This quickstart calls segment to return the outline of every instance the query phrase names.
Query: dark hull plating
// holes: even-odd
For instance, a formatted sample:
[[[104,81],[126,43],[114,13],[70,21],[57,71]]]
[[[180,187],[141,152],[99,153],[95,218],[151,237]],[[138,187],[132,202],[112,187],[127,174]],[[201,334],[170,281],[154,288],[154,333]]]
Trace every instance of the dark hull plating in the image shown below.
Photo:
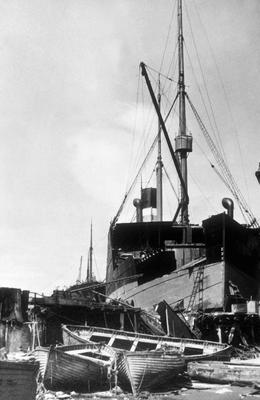
[[[174,308],[178,303],[185,309],[189,304],[194,285],[199,268],[203,265],[203,273],[201,279],[201,296],[196,296],[192,305],[195,310],[199,307],[205,311],[212,310],[228,311],[236,299],[230,288],[230,284],[239,288],[240,294],[244,299],[258,299],[260,267],[260,240],[259,229],[252,229],[241,225],[225,214],[220,214],[203,221],[203,226],[176,226],[169,222],[159,222],[119,224],[111,227],[109,235],[107,274],[107,295],[130,302],[136,306],[150,309],[164,299]]]

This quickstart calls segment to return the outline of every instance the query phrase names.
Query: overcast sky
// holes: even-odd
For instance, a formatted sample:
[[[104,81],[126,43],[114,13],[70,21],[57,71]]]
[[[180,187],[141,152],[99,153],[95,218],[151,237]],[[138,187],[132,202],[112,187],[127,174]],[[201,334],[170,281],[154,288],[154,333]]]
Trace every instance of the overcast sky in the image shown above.
[[[159,70],[175,0],[0,0],[0,247],[1,286],[15,287],[48,294],[54,289],[75,283],[78,273],[80,255],[84,255],[84,269],[89,243],[90,222],[93,218],[94,250],[98,270],[94,267],[98,279],[104,278],[108,227],[119,206],[133,171],[129,170],[133,156],[131,152],[139,62],[143,61]],[[259,77],[260,53],[260,0],[186,0],[185,9],[190,9],[194,32],[199,31],[197,46],[203,48],[210,43],[207,54],[201,59],[208,77],[217,117],[221,119],[219,127],[224,130],[222,140],[227,152],[230,166],[255,215],[259,217],[260,187],[257,183],[254,174],[260,160],[259,141],[260,114],[259,107],[260,82]],[[196,223],[216,212],[222,212],[221,197],[229,195],[221,183],[212,183],[212,171],[206,174],[207,162],[199,155],[191,164],[191,215]],[[230,126],[224,115],[230,105],[232,115]],[[197,89],[188,77],[187,87],[193,93]],[[221,72],[222,82],[217,84],[216,64]],[[227,93],[228,103],[223,100],[223,93]],[[197,130],[189,125],[193,135]],[[198,183],[197,188],[192,189],[193,182]],[[214,59],[208,56],[213,51]]]

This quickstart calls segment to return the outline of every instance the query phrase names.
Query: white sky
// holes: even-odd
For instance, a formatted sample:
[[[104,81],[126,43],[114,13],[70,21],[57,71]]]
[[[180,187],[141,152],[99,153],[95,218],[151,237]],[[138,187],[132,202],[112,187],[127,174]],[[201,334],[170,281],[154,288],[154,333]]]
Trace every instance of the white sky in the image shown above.
[[[108,227],[122,200],[129,179],[133,126],[139,63],[143,61],[159,70],[174,0],[18,0],[0,1],[0,238],[0,256],[1,286],[17,287],[47,294],[56,288],[74,284],[77,277],[80,258],[83,254],[85,269],[91,217],[93,219],[94,249],[98,269],[97,278],[104,278]],[[197,46],[208,51],[201,59],[206,73],[220,129],[224,131],[222,138],[231,168],[255,215],[260,218],[259,207],[260,189],[254,175],[259,163],[260,89],[259,70],[260,60],[260,0],[186,0],[195,34],[199,30]],[[196,223],[216,212],[222,212],[221,197],[229,195],[221,183],[212,183],[212,172],[206,173],[207,162],[191,154],[191,214]],[[217,80],[215,64],[210,56],[208,43],[196,15],[196,9],[206,30],[222,80],[221,85]],[[196,103],[196,88],[191,81],[188,68],[186,83],[194,103]],[[223,99],[222,82],[225,88],[234,123],[226,118],[227,106]],[[205,197],[213,206],[212,210],[204,205]],[[195,179],[199,182],[200,190],[192,188]],[[195,136],[197,128],[189,126]],[[233,126],[238,133],[235,138]],[[200,191],[204,191],[204,201]]]

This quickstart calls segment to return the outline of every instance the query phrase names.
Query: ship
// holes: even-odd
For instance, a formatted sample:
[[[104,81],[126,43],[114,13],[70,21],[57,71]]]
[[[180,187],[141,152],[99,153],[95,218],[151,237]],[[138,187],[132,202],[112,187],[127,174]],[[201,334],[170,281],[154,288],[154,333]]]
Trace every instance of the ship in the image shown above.
[[[160,90],[156,94],[152,85],[148,67],[143,61],[140,65],[141,74],[147,87],[158,121],[157,145],[158,149],[156,167],[156,187],[142,187],[140,198],[134,199],[135,222],[118,222],[127,197],[127,193],[119,210],[109,227],[106,277],[106,294],[110,297],[120,299],[136,307],[140,307],[152,311],[162,301],[166,301],[172,308],[187,314],[189,322],[195,316],[202,315],[209,320],[214,312],[214,326],[215,334],[224,319],[228,320],[229,330],[235,319],[229,317],[243,310],[248,318],[247,308],[249,301],[253,302],[255,309],[251,316],[257,316],[257,307],[260,297],[260,228],[257,220],[250,209],[236,183],[223,156],[219,151],[186,90],[184,60],[183,8],[182,0],[177,0],[177,22],[178,74],[177,93],[170,110],[163,115]],[[221,199],[223,207],[219,213],[206,218],[199,224],[192,224],[189,219],[189,201],[187,163],[188,155],[193,151],[193,137],[187,130],[186,107],[189,106],[216,160],[216,165],[211,165],[229,189],[232,196]],[[173,219],[164,221],[162,217],[162,173],[163,167],[161,147],[161,139],[164,138],[179,179],[180,195]],[[171,110],[178,102],[178,132],[175,138],[175,149],[172,143],[166,125],[166,121]],[[245,218],[245,223],[240,223],[234,219],[234,199]],[[156,209],[155,215],[148,222],[144,217],[145,209]]]

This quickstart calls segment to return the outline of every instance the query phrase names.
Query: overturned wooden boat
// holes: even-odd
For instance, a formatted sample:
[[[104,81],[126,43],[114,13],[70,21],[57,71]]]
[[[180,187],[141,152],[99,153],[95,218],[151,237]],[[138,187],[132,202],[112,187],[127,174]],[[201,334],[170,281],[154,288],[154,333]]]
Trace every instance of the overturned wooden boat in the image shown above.
[[[40,363],[40,369],[44,385],[46,389],[55,390],[74,390],[88,392],[99,390],[104,390],[109,388],[109,381],[108,377],[114,361],[115,356],[115,352],[106,346],[89,343],[89,344],[70,346],[52,346],[49,348],[41,347],[37,347],[35,351],[35,356]]]
[[[203,359],[218,360],[230,360],[231,346],[217,342],[175,337],[151,335],[134,332],[130,332],[90,326],[70,325],[62,325],[63,344],[70,345],[92,342],[99,343],[103,343],[115,349],[123,350],[132,352],[150,350],[157,350],[162,348],[166,348],[180,352],[184,357],[186,361],[190,361]]]
[[[131,388],[134,395],[137,395],[140,391],[145,390],[149,391],[159,389],[162,391],[168,387],[173,381],[175,377],[184,371],[185,367],[185,362],[184,357],[179,354],[175,351],[169,351],[160,349],[162,350],[135,351],[137,352],[126,351],[118,352],[117,365],[119,385],[127,389]]]
[[[0,399],[17,400],[34,400],[36,396],[37,384],[36,380],[39,368],[39,364],[38,362],[23,360],[0,360]]]
[[[228,383],[237,384],[241,385],[260,384],[260,363],[255,360],[239,360],[228,362],[213,361],[207,362],[192,362],[188,363],[187,372],[190,377],[197,380],[215,383]]]

